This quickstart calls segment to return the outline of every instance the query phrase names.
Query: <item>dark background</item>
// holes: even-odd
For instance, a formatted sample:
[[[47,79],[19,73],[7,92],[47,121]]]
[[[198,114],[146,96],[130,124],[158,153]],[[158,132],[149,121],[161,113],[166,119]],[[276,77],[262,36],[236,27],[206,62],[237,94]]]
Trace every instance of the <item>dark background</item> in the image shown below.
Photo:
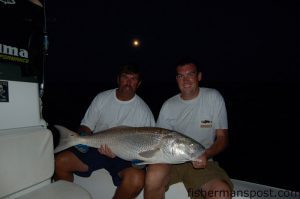
[[[98,92],[116,87],[116,67],[129,61],[134,61],[141,65],[144,75],[142,86],[138,93],[148,104],[157,118],[161,106],[164,101],[178,92],[174,76],[174,65],[179,57],[187,55],[192,56],[200,62],[204,71],[202,85],[218,89],[223,95],[227,104],[230,132],[230,145],[226,151],[217,158],[231,177],[293,190],[300,190],[296,183],[299,178],[299,146],[298,141],[299,99],[296,95],[299,90],[299,28],[299,4],[280,1],[264,1],[248,3],[237,1],[230,1],[205,3],[197,1],[153,1],[149,2],[135,1],[66,1],[62,2],[48,1],[48,17],[54,22],[48,26],[50,42],[48,62],[46,69],[46,87],[44,99],[44,116],[49,123],[60,123],[76,130],[90,102]],[[134,38],[139,38],[143,44],[138,48],[133,48],[129,42]]]
[[[232,178],[293,190],[300,191],[297,182],[299,178],[299,144],[298,139],[299,127],[299,76],[300,72],[299,23],[299,3],[284,1],[261,1],[257,2],[223,1],[204,2],[196,1],[172,1],[168,2],[158,1],[145,2],[139,1],[103,1],[87,0],[85,1],[46,1],[47,29],[50,44],[45,68],[45,91],[43,97],[43,115],[48,124],[61,124],[76,131],[88,106],[97,93],[116,87],[116,71],[121,64],[133,61],[141,65],[143,73],[143,81],[138,93],[148,104],[156,119],[163,101],[178,93],[174,73],[174,65],[180,56],[189,55],[199,60],[203,70],[203,80],[200,85],[218,89],[224,97],[228,112],[230,147],[216,158]],[[143,44],[138,48],[133,48],[130,43],[133,38],[139,38]]]

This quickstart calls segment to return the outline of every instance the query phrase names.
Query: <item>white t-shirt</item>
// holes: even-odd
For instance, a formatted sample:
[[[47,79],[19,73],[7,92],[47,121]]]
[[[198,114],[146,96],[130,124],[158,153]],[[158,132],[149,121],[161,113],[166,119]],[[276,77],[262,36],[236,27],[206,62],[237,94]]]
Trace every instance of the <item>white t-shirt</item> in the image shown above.
[[[146,103],[136,94],[131,100],[127,101],[123,101],[119,100],[116,96],[116,89],[112,89],[99,93],[93,100],[91,104],[86,112],[84,117],[81,122],[81,125],[84,125],[88,127],[95,133],[102,130],[113,127],[122,125],[129,126],[139,127],[146,126],[155,126],[155,121],[152,113],[150,109]]]
[[[228,129],[227,118],[227,113],[224,100],[220,93],[214,89],[201,87],[200,90],[199,95],[195,98],[191,100],[184,100],[180,97],[180,93],[171,98],[166,101],[161,108],[157,123],[157,126],[160,127],[174,130],[182,133],[196,140],[200,143],[206,148],[208,148],[214,143],[215,137],[215,129]]]

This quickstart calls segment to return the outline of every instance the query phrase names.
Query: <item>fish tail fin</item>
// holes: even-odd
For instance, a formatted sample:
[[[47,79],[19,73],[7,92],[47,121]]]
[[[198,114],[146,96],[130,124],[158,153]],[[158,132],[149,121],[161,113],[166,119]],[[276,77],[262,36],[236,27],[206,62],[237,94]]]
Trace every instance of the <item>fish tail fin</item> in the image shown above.
[[[56,153],[66,149],[75,145],[78,144],[78,140],[79,136],[77,133],[70,130],[62,126],[58,125],[54,125],[54,126],[59,132],[60,138],[58,146],[54,149],[54,153]]]

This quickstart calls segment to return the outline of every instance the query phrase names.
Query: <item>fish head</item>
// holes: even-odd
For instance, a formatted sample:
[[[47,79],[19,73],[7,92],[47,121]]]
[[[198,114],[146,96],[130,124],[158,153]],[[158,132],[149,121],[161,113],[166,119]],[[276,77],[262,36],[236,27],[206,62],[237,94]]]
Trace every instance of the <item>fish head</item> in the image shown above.
[[[205,148],[199,143],[191,138],[183,136],[179,136],[181,137],[175,137],[171,144],[171,149],[170,147],[171,153],[179,162],[181,162],[192,161],[196,159],[204,152]]]

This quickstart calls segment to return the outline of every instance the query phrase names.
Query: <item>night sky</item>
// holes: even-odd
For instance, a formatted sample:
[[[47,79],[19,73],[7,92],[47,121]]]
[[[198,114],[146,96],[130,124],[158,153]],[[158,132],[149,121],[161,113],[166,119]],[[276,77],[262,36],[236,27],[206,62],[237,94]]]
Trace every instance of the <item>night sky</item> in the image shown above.
[[[77,81],[79,79],[101,81],[110,81],[115,74],[114,68],[123,63],[130,61],[138,62],[144,69],[146,81],[169,81],[172,77],[172,68],[179,57],[188,55],[197,58],[201,62],[206,73],[204,77],[208,80],[217,81],[276,81],[297,80],[299,72],[299,30],[299,4],[265,1],[256,2],[226,1],[201,2],[197,1],[150,1],[146,3],[142,1],[114,1],[110,2],[89,0],[84,2],[80,1],[48,1],[47,8],[49,22],[48,29],[50,36],[49,61],[50,66],[47,70],[47,74],[51,77],[56,76],[57,80]],[[134,38],[141,39],[141,47],[137,49],[131,47],[130,42]],[[57,66],[60,71],[59,75],[56,70]]]
[[[293,190],[300,190],[298,185],[299,175],[299,133],[299,105],[300,99],[297,95],[299,90],[300,60],[300,32],[299,3],[284,1],[187,1],[114,1],[90,0],[56,1],[46,0],[47,32],[49,39],[49,46],[45,69],[45,92],[43,98],[43,116],[49,124],[60,124],[76,131],[88,106],[97,93],[116,87],[116,73],[119,66],[125,63],[134,62],[140,65],[143,73],[143,81],[138,93],[147,103],[157,118],[161,106],[164,101],[178,92],[174,74],[175,63],[181,56],[192,56],[200,62],[204,80],[199,85],[218,89],[224,97],[228,113],[230,146],[216,158],[232,178]],[[136,38],[140,39],[142,45],[137,48],[132,47],[131,41]]]

